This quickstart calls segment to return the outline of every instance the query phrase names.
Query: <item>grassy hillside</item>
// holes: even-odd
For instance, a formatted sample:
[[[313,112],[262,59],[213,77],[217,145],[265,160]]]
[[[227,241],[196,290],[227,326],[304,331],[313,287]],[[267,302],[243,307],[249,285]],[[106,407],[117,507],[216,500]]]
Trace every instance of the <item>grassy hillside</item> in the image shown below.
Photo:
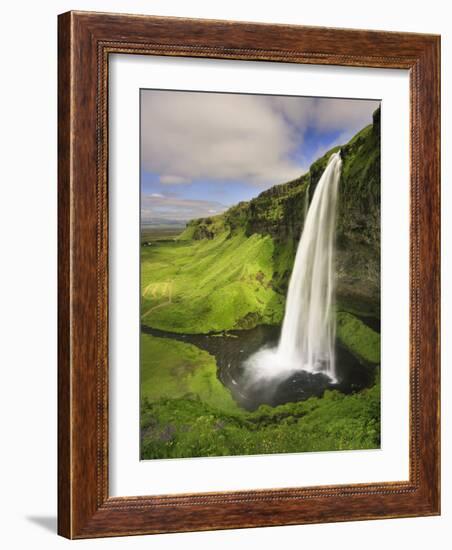
[[[141,351],[142,359],[140,367],[140,385],[141,399],[150,402],[155,402],[165,398],[178,398],[183,397],[201,399],[206,404],[228,413],[239,413],[241,409],[236,404],[229,392],[217,378],[217,367],[214,357],[193,345],[162,338],[141,334]]]
[[[242,231],[232,235],[224,231],[214,239],[186,240],[161,242],[142,248],[142,323],[164,330],[186,333],[200,333],[215,332],[237,328],[250,328],[260,323],[275,324],[282,320],[284,297],[272,289],[274,243],[271,237],[256,234],[247,238]]]

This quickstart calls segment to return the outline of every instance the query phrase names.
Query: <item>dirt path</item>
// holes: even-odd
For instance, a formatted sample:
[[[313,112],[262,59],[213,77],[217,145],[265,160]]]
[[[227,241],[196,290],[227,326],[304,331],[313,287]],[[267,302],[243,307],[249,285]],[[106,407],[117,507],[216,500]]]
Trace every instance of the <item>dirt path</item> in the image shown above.
[[[172,303],[173,280],[168,282],[160,283],[150,283],[145,289],[143,293],[143,297],[147,295],[150,290],[151,292],[151,296],[156,298],[157,292],[161,285],[165,285],[162,288],[162,294],[168,293],[168,301],[164,302],[152,307],[142,314],[141,317],[142,318],[146,317],[148,314],[157,309],[168,305]]]

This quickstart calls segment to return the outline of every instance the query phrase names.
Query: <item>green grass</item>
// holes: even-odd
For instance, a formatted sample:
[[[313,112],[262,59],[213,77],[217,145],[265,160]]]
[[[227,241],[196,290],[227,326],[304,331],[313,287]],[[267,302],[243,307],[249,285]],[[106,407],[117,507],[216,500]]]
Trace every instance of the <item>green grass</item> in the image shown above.
[[[201,400],[206,404],[223,411],[234,412],[239,412],[240,410],[232,398],[229,391],[217,378],[217,369],[215,358],[205,351],[200,349],[193,345],[163,338],[154,337],[146,334],[141,334],[141,362],[140,366],[141,382],[140,386],[141,398],[150,401],[157,401],[163,398],[174,398],[191,396]]]
[[[225,231],[214,239],[207,239],[156,243],[149,247],[141,247],[142,323],[155,328],[182,333],[202,333],[215,332],[237,328],[251,328],[259,324],[274,324],[282,321],[284,296],[274,291],[271,284],[273,273],[273,241],[271,237],[255,234],[247,238],[242,232],[232,235]]]
[[[323,398],[312,398],[304,402],[290,403],[276,407],[262,406],[254,413],[228,414],[196,398],[163,399],[157,402],[143,401],[141,421],[142,433],[142,459],[240,455],[363,449],[374,449],[380,447],[380,388],[377,384],[370,389],[348,396],[335,391],[327,392]]]

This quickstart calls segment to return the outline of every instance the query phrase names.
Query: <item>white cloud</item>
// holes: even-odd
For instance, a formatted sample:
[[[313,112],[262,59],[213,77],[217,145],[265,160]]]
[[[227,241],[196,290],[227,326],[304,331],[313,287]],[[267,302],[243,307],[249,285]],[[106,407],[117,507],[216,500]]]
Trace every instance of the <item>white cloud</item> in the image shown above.
[[[143,222],[146,222],[158,219],[163,219],[179,221],[185,221],[202,217],[208,217],[215,214],[220,214],[228,208],[218,202],[213,201],[189,199],[179,197],[169,196],[153,193],[154,194],[142,196],[141,207],[141,218]]]
[[[380,101],[340,99],[313,99],[314,103],[311,116],[313,123],[320,130],[341,130],[344,135],[351,137],[366,125],[372,122],[370,115],[378,108]]]
[[[279,96],[268,99],[274,109],[280,112],[288,122],[294,125],[302,132],[308,127],[314,128],[318,131],[341,131],[340,139],[346,136],[348,140],[358,131],[371,122],[371,115],[378,107],[380,102],[375,100],[360,100],[332,98],[287,97]]]
[[[322,131],[339,131],[344,135],[352,135],[371,121],[370,114],[378,106],[378,102],[290,97],[146,90],[142,94],[142,161],[145,170],[159,174],[161,184],[184,184],[196,179],[219,180],[239,180],[265,187],[297,177],[308,168],[293,160],[303,141],[303,135],[310,126]]]
[[[175,175],[167,174],[169,175],[164,175],[160,176],[160,182],[164,184],[180,184],[189,183],[190,179],[189,178]]]
[[[145,169],[160,174],[160,183],[182,183],[195,179],[239,179],[259,184],[275,183],[298,176],[303,171],[303,167],[290,160],[289,156],[298,143],[294,132],[279,113],[273,109],[265,99],[258,96],[177,92],[147,91],[142,94],[142,157]]]

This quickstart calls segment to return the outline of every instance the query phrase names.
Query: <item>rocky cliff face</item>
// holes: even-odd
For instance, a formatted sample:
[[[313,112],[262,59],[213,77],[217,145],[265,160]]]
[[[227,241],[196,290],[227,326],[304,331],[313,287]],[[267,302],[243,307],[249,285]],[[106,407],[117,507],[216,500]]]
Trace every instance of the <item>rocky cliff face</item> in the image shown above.
[[[337,227],[337,297],[339,307],[347,310],[378,315],[380,306],[380,109],[374,113],[373,123],[358,133],[345,145],[341,147],[343,162],[339,191]],[[247,236],[257,233],[271,236],[275,242],[273,286],[279,292],[285,294],[293,264],[294,257],[309,203],[330,156],[339,149],[336,147],[314,162],[307,173],[292,181],[270,188],[251,201],[238,204],[219,216],[194,220],[189,223],[183,237],[198,239],[213,239],[221,232],[228,231],[232,234],[243,230]]]
[[[374,113],[374,123],[360,132],[343,148],[344,159],[340,184],[338,214],[337,239],[337,281],[338,298],[352,308],[359,310],[368,308],[371,312],[379,314],[380,308],[380,151],[380,109]]]

